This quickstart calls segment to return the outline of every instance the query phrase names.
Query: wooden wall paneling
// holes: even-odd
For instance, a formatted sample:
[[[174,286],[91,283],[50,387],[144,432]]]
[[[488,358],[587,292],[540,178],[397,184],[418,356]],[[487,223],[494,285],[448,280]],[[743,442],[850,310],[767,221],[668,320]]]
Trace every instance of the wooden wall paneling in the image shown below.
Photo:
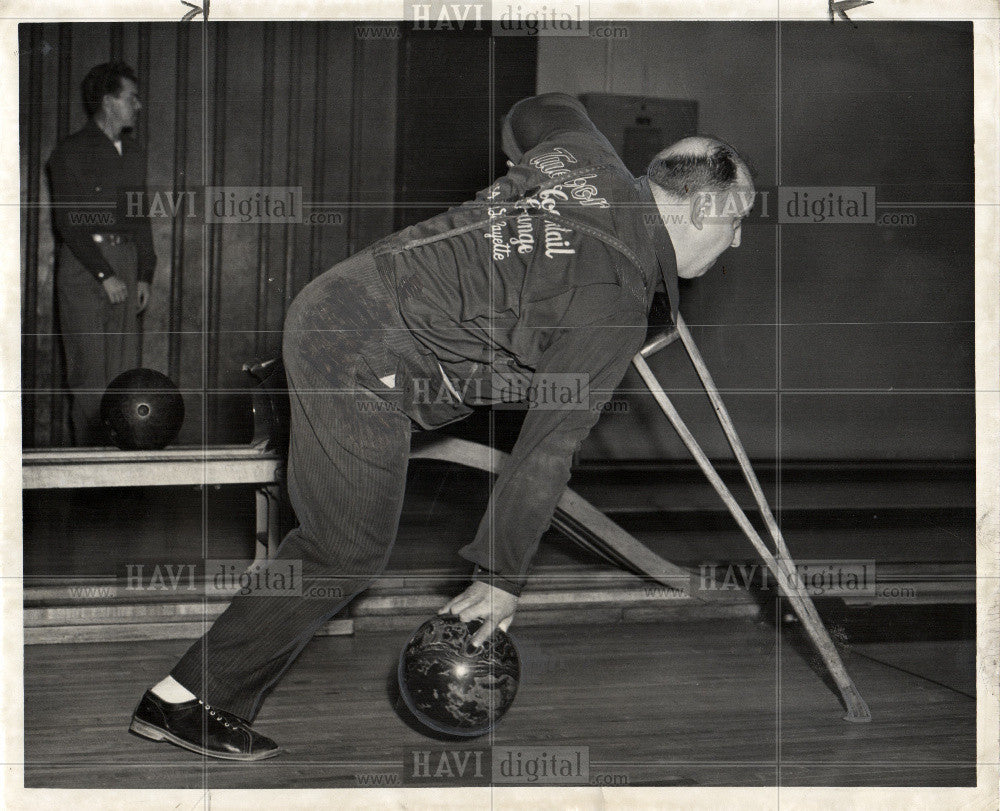
[[[349,222],[348,251],[351,255],[393,231],[396,195],[396,166],[393,158],[396,154],[396,111],[398,87],[398,64],[399,40],[384,38],[373,39],[357,37],[355,41],[352,90],[353,94],[353,121],[351,151],[350,201],[356,204]]]
[[[41,116],[40,153],[43,207],[40,213],[37,316],[38,347],[35,407],[35,441],[40,444],[61,445],[69,441],[69,402],[66,392],[58,310],[56,306],[54,277],[58,270],[58,249],[48,206],[50,200],[48,180],[43,168],[57,143],[83,125],[86,119],[80,95],[80,82],[92,66],[109,59],[109,26],[104,24],[75,24],[41,25],[43,42],[53,46],[43,61],[43,71],[55,91],[43,96],[38,112]]]
[[[669,99],[620,94],[584,93],[580,97],[591,119],[608,139],[631,173],[637,176],[644,174],[651,159],[665,146],[687,136],[698,134],[698,103],[693,100]]]
[[[298,25],[292,23],[289,27],[289,46],[287,51],[288,65],[288,91],[286,97],[287,108],[285,110],[286,123],[285,146],[286,151],[285,170],[285,184],[291,186],[299,185],[299,136],[302,111],[302,95],[297,83],[297,79],[303,29]],[[286,312],[296,291],[294,284],[294,269],[296,258],[296,232],[293,224],[285,224],[283,231],[284,242],[283,281],[282,287],[283,299],[282,313]]]
[[[493,39],[493,70],[490,82],[493,99],[491,124],[492,128],[493,150],[490,156],[492,172],[490,180],[507,173],[506,157],[503,153],[500,141],[500,136],[503,119],[514,104],[522,99],[534,94],[537,80],[538,50],[538,39],[534,37],[498,37]]]
[[[199,215],[179,230],[178,238],[182,247],[182,265],[170,270],[178,279],[179,319],[176,325],[179,362],[178,384],[185,392],[187,415],[177,442],[192,443],[203,441],[203,416],[204,398],[193,393],[203,391],[206,384],[206,355],[205,348],[207,273],[208,262],[207,231],[203,218],[204,186],[210,185],[212,102],[211,66],[212,62],[211,40],[205,25],[184,23],[180,25],[186,34],[188,54],[186,121],[181,124],[186,132],[186,159],[180,170],[191,188],[196,191],[196,204]]]
[[[175,49],[174,72],[175,76],[173,102],[175,111],[173,133],[171,182],[170,187],[175,200],[188,189],[187,163],[188,143],[188,111],[190,36],[191,25],[179,22],[174,28]],[[187,216],[171,218],[170,235],[170,249],[165,268],[158,270],[158,274],[166,272],[168,280],[166,310],[167,360],[167,375],[176,382],[180,381],[181,343],[183,335],[181,330],[185,263],[185,233]]]
[[[322,124],[316,117],[317,110],[316,105],[321,71],[319,65],[319,33],[322,23],[296,23],[302,29],[298,38],[298,64],[311,66],[306,70],[299,69],[295,77],[293,93],[298,96],[296,106],[299,115],[298,136],[294,146],[298,153],[298,181],[292,185],[301,186],[305,200],[314,200],[315,167],[320,158],[313,150]],[[294,243],[294,261],[291,268],[290,287],[286,292],[289,303],[314,274],[311,255],[313,230],[306,223],[298,223],[292,226],[291,233]]]
[[[59,399],[53,397],[50,390],[60,385],[52,380],[52,350],[58,346],[52,323],[54,301],[55,241],[51,221],[49,180],[45,165],[55,145],[58,113],[58,70],[62,29],[59,25],[49,24],[21,28],[37,31],[42,58],[36,67],[34,86],[39,97],[26,105],[22,98],[22,115],[38,116],[37,126],[28,121],[28,130],[37,139],[38,183],[33,187],[39,202],[37,242],[38,259],[34,277],[26,279],[26,284],[36,286],[36,293],[32,315],[34,322],[32,340],[26,344],[35,350],[34,382],[30,391],[26,390],[22,400],[31,402],[34,410],[33,440],[36,445],[49,445],[53,435],[53,406],[60,407]],[[22,148],[22,158],[28,151]]]
[[[139,90],[144,108],[139,117],[137,135],[148,156],[150,128],[148,124],[149,98],[152,93],[153,79],[150,69],[150,28],[149,23],[140,23],[136,28],[136,63],[135,67],[139,80]],[[147,313],[143,312],[138,317],[138,326],[140,337],[137,347],[136,367],[143,366],[145,324]],[[162,81],[162,76],[156,78]]]
[[[503,117],[515,102],[533,94],[536,82],[537,42],[529,37],[500,37],[491,41],[486,35],[415,32],[405,33],[400,50],[400,70],[397,183],[401,205],[396,212],[395,223],[397,229],[422,220],[467,199],[506,171],[505,158],[499,145],[499,131]]]
[[[158,262],[151,305],[144,317],[142,364],[166,371],[185,392],[188,414],[177,442],[240,441],[244,427],[230,417],[242,413],[247,382],[239,368],[246,359],[277,354],[285,309],[303,284],[349,253],[349,228],[358,248],[390,232],[394,191],[396,40],[355,45],[354,28],[348,24],[279,23],[110,25],[85,23],[23,29],[25,39],[53,44],[49,58],[33,56],[25,44],[23,138],[34,151],[23,157],[25,195],[35,188],[39,203],[24,224],[24,335],[25,443],[66,443],[68,414],[54,301],[53,268],[55,259],[43,166],[58,140],[85,124],[78,83],[93,65],[119,55],[137,69],[144,108],[137,135],[147,139],[149,193],[199,192],[202,185],[301,185],[304,199],[325,205],[342,219],[285,226],[209,224],[170,215],[152,220]],[[378,206],[358,214],[349,205],[355,197]],[[210,414],[203,413],[202,395],[219,391]],[[228,43],[240,43],[239,59]],[[358,74],[365,79],[364,87],[354,87]]]
[[[260,131],[260,155],[258,170],[261,185],[268,186],[273,184],[273,162],[274,140],[273,136],[275,91],[276,78],[274,73],[276,25],[267,22],[264,26],[262,65],[260,81],[260,90],[262,97]],[[253,351],[256,358],[260,358],[269,346],[268,332],[269,276],[271,269],[270,245],[273,226],[262,226],[258,229],[256,286],[254,322]]]
[[[837,225],[781,226],[780,307],[777,320],[781,325],[782,449],[789,457],[970,460],[975,456],[974,292],[974,151],[971,23],[900,23],[882,26],[859,37],[827,36],[803,24],[786,24],[781,37],[782,87],[781,181],[787,185],[871,185],[879,203],[914,203],[915,227]]]
[[[151,300],[146,310],[140,317],[140,329],[143,335],[141,347],[141,365],[161,371],[178,383],[177,364],[171,369],[171,344],[174,337],[171,330],[173,268],[175,231],[179,221],[183,225],[183,213],[175,218],[171,213],[171,201],[175,199],[174,179],[178,170],[178,138],[184,138],[182,108],[178,105],[177,88],[183,79],[177,74],[181,66],[176,64],[179,49],[177,25],[162,24],[143,24],[126,29],[126,54],[131,52],[133,38],[143,109],[139,118],[140,135],[146,148],[147,164],[146,182],[149,195],[145,202],[151,209],[152,236],[157,262],[151,288]]]
[[[220,223],[212,222],[207,225],[206,266],[204,270],[205,286],[205,332],[203,338],[205,346],[205,378],[203,390],[208,400],[206,404],[211,425],[204,428],[209,442],[215,441],[212,426],[218,425],[218,401],[211,393],[219,387],[219,360],[221,275],[222,269],[224,233]],[[210,186],[216,187],[224,185],[226,178],[227,68],[228,26],[224,24],[209,24],[209,51],[213,56],[211,86],[213,90],[211,98],[211,153]]]
[[[351,83],[352,97],[351,138],[349,151],[350,161],[349,184],[349,198],[352,205],[348,222],[348,254],[353,255],[357,250],[359,224],[363,213],[358,196],[358,188],[361,183],[361,174],[365,168],[359,159],[359,153],[363,139],[363,133],[360,115],[364,106],[362,93],[364,70],[365,40],[359,37],[354,40],[352,51],[352,79]],[[395,169],[398,171],[398,155]]]
[[[69,399],[64,390],[65,380],[64,361],[60,336],[59,314],[55,296],[55,276],[58,272],[59,241],[53,232],[50,237],[53,241],[53,271],[49,278],[50,284],[49,295],[50,339],[48,343],[50,366],[48,384],[51,388],[50,407],[50,433],[49,444],[56,446],[70,441],[69,418]],[[81,126],[86,118],[79,92],[79,84],[86,72],[104,56],[92,47],[94,62],[81,71],[78,66],[79,79],[74,80],[73,56],[74,52],[74,26],[64,23],[58,26],[58,68],[56,133],[53,148],[75,129],[76,125],[72,123],[74,102],[78,109],[76,118]],[[80,36],[77,51],[86,45],[87,39]],[[98,34],[93,25],[90,30]]]
[[[326,159],[326,116],[329,76],[328,53],[328,41],[333,31],[332,26],[324,23],[317,23],[314,29],[316,56],[315,60],[316,74],[313,98],[312,167],[310,188],[306,200],[319,205],[326,197],[324,171]],[[309,223],[305,225],[309,240],[307,279],[313,278],[319,271],[319,258],[322,252],[323,227],[313,223]],[[317,209],[303,211],[306,218]]]
[[[42,181],[41,128],[41,107],[44,88],[42,61],[43,28],[39,25],[21,26],[19,33],[19,44],[21,71],[21,105],[20,132],[22,160],[22,172],[26,175],[27,181],[22,192],[22,217],[24,224],[24,264],[22,270],[22,344],[21,374],[22,396],[22,443],[34,447],[36,439],[37,399],[39,346],[38,325],[38,290],[41,188]]]
[[[355,26],[349,22],[327,25],[327,40],[325,106],[323,121],[324,139],[322,185],[322,209],[313,209],[327,216],[326,221],[312,226],[321,235],[320,250],[310,270],[311,276],[315,277],[348,256],[348,228],[352,210],[349,205],[351,157],[353,77]],[[392,152],[383,155],[381,159],[392,161]],[[394,100],[380,100],[382,104],[394,104]],[[392,197],[391,191],[386,202],[391,205]],[[332,219],[334,215],[339,215],[339,220]]]
[[[139,117],[137,135],[148,155],[150,131],[148,120],[148,101],[152,91],[153,85],[150,69],[150,36],[149,23],[140,23],[135,27],[136,43],[135,69],[139,78],[139,90],[144,108]],[[138,315],[138,327],[140,338],[137,346],[136,367],[143,366],[145,324],[148,310]]]
[[[262,231],[272,232],[276,225],[265,222],[225,222],[218,231],[224,246],[224,262],[214,270],[219,286],[215,384],[217,393],[213,410],[217,441],[240,441],[252,437],[252,415],[247,376],[241,366],[256,357],[257,300],[260,284],[260,244]],[[224,186],[229,187],[250,187],[263,185],[260,156],[264,150],[262,133],[264,116],[261,93],[264,71],[262,55],[270,32],[269,24],[261,22],[227,23],[227,38],[233,45],[227,67],[226,92],[227,97]],[[272,184],[285,185],[276,178],[271,177]],[[255,103],[245,103],[245,99],[254,99]]]
[[[275,185],[297,185],[289,180],[289,166],[297,157],[289,147],[291,132],[298,123],[290,121],[291,95],[294,89],[298,70],[292,54],[293,23],[269,23],[267,37],[274,45],[269,84],[273,99],[268,103],[271,122],[269,129],[270,149],[264,154],[268,164],[269,182]],[[288,250],[293,226],[281,223],[266,230],[266,276],[262,270],[261,311],[261,332],[257,335],[259,346],[256,351],[259,358],[270,358],[280,355],[281,332],[286,304],[286,269],[290,267]]]

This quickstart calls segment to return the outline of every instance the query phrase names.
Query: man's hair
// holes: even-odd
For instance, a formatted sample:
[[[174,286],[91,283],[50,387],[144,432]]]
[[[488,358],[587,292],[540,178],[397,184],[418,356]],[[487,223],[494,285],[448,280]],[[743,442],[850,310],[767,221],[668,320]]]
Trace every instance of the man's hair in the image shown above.
[[[110,62],[97,65],[90,70],[81,83],[81,88],[84,106],[88,116],[93,116],[100,110],[103,97],[107,95],[117,95],[122,87],[122,79],[129,79],[138,85],[138,80],[132,68],[122,60],[115,60]]]
[[[652,160],[647,169],[648,178],[672,196],[684,199],[696,193],[725,191],[737,183],[740,169],[749,177],[750,170],[746,162],[731,146],[717,139],[700,136],[693,138],[687,138],[661,152]]]

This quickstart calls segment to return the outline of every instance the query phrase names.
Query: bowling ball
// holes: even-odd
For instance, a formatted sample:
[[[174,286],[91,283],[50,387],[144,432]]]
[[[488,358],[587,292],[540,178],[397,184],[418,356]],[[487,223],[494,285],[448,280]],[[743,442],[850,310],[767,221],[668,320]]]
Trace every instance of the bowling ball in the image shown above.
[[[451,615],[438,615],[421,625],[407,642],[400,657],[397,672],[400,693],[410,711],[424,725],[434,731],[456,736],[475,737],[487,733],[511,707],[517,691],[520,677],[520,659],[512,637],[499,629],[478,649],[472,646],[471,639],[481,621],[466,623]]]
[[[184,419],[184,401],[176,385],[166,376],[157,371],[145,368],[137,368],[121,373],[110,382],[101,400],[101,419],[112,442],[120,448],[130,450],[164,449],[177,435]]]

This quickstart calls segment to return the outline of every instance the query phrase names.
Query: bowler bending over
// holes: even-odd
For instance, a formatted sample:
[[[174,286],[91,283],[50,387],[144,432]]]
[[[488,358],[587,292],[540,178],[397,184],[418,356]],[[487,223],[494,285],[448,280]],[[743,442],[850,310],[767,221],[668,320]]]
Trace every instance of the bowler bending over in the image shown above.
[[[431,430],[469,415],[473,406],[533,397],[566,374],[588,383],[590,402],[572,409],[529,408],[512,452],[498,475],[476,537],[459,553],[475,565],[470,586],[440,609],[465,621],[484,620],[473,640],[478,644],[510,624],[539,541],[568,482],[573,453],[589,432],[644,341],[654,292],[665,291],[676,317],[679,278],[694,278],[706,272],[725,249],[740,245],[740,224],[753,200],[753,185],[744,161],[727,144],[704,137],[687,138],[659,153],[641,178],[634,178],[575,98],[555,92],[521,101],[507,115],[502,136],[510,171],[470,202],[392,235],[331,268],[306,286],[291,305],[285,320],[283,354],[292,408],[287,485],[300,526],[286,536],[269,565],[301,564],[303,597],[239,595],[162,681],[144,695],[132,720],[132,731],[212,757],[253,761],[278,754],[278,744],[250,728],[262,702],[317,630],[382,573],[398,530],[413,426]],[[741,208],[715,205],[718,195],[741,202]]]

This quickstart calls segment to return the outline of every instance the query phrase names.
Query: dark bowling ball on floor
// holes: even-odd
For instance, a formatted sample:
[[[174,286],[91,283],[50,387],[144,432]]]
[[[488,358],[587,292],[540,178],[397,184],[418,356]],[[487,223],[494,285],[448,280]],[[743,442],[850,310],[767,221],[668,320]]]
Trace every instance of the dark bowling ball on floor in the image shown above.
[[[473,737],[487,733],[509,709],[515,698],[520,678],[520,660],[516,646],[508,634],[498,630],[478,649],[471,645],[471,637],[479,626],[479,621],[467,624],[452,616],[445,615],[432,618],[419,627],[404,647],[398,665],[398,680],[400,693],[409,709],[420,722],[431,730],[449,735]]]
[[[101,418],[111,441],[120,448],[128,450],[162,449],[176,438],[184,419],[184,401],[176,385],[166,376],[154,370],[143,368],[137,368],[119,374],[108,386],[101,400]]]

